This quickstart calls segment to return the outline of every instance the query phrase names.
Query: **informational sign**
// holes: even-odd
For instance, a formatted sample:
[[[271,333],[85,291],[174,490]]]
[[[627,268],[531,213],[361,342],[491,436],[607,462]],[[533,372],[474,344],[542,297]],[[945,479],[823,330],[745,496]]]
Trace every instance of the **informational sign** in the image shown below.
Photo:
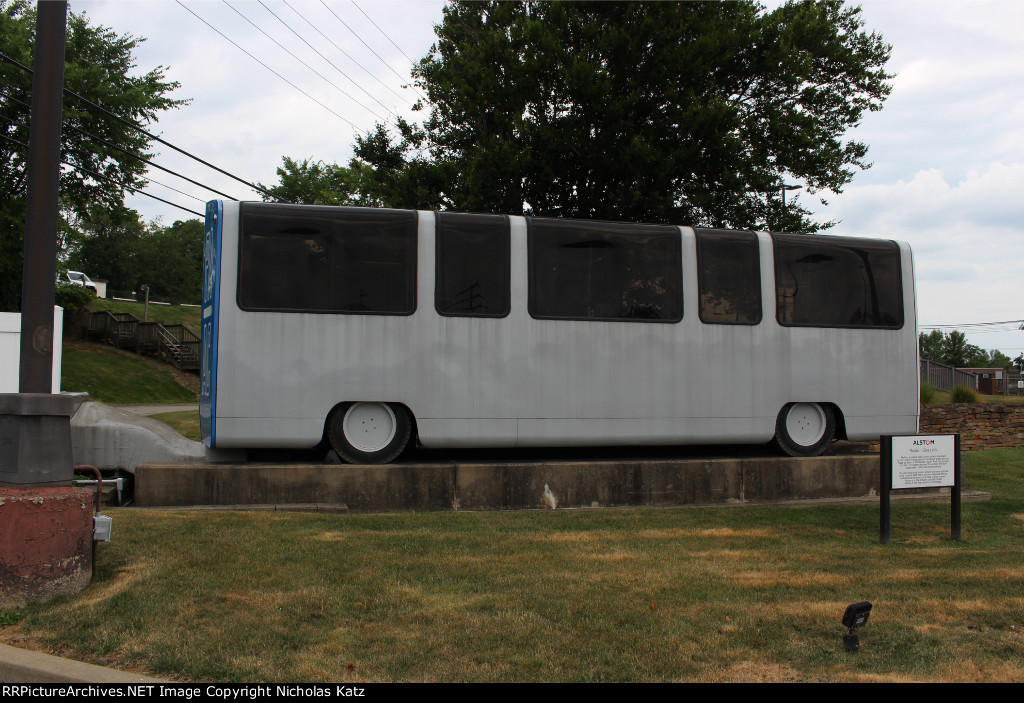
[[[960,435],[916,435],[902,436],[884,435],[880,437],[880,542],[888,545],[890,536],[891,491],[901,489],[950,487],[950,521],[951,539],[959,541],[961,536],[961,504],[962,470],[960,455]]]
[[[892,489],[932,487],[952,487],[955,482],[955,463],[956,455],[954,435],[919,435],[915,436],[892,436]]]

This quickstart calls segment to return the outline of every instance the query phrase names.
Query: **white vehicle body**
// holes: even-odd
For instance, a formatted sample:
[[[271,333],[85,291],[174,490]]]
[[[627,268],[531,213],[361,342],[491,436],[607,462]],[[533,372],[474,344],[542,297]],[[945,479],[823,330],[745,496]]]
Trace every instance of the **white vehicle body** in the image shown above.
[[[917,336],[912,255],[908,245],[896,242],[902,320],[888,329],[788,326],[779,323],[772,234],[756,233],[760,274],[760,321],[755,324],[706,324],[699,309],[697,232],[679,226],[682,285],[681,320],[666,323],[534,318],[528,308],[528,218],[509,217],[509,312],[503,317],[444,316],[435,310],[435,212],[416,212],[415,311],[399,315],[246,311],[239,306],[239,202],[214,201],[208,206],[204,304],[201,416],[205,443],[213,448],[309,448],[323,441],[331,412],[347,403],[392,404],[406,408],[413,418],[415,435],[425,447],[479,447],[763,443],[776,436],[778,422],[788,422],[799,444],[800,420],[779,415],[787,407],[814,414],[824,407],[835,417],[836,435],[853,440],[875,440],[882,434],[915,433],[918,425]]]
[[[85,274],[81,272],[73,271],[68,270],[67,273],[67,278],[71,285],[83,286],[91,290],[98,295],[98,289],[95,283]]]

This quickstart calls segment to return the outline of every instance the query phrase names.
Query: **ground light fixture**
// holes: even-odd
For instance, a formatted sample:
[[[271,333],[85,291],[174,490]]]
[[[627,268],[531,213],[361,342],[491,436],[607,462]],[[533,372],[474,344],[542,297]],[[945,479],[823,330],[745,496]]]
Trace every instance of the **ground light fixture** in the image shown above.
[[[848,628],[848,634],[843,636],[844,649],[849,652],[857,652],[859,649],[859,637],[854,632],[855,629],[863,626],[867,623],[872,607],[871,603],[867,601],[861,601],[848,605],[842,619],[842,624]]]

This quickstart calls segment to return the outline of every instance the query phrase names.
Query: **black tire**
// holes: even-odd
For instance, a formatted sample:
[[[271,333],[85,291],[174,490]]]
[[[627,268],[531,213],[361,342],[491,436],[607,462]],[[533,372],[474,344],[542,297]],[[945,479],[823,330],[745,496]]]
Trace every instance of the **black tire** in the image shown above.
[[[775,440],[780,449],[788,455],[796,457],[817,456],[823,453],[831,442],[835,433],[835,419],[833,411],[828,405],[816,403],[790,403],[783,407],[777,418]]]
[[[407,446],[412,432],[412,421],[408,410],[400,404],[363,402],[342,404],[328,417],[327,434],[331,446],[342,459],[353,464],[386,464],[398,457]]]

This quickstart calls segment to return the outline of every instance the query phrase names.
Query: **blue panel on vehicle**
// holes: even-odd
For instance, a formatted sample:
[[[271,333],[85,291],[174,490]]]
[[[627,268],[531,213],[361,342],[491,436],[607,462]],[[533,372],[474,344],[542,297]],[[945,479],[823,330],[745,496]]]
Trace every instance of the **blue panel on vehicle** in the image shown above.
[[[218,317],[219,305],[218,285],[222,235],[223,203],[217,200],[207,202],[204,241],[203,284],[201,334],[200,417],[200,425],[203,442],[209,447],[215,447],[216,390]]]

